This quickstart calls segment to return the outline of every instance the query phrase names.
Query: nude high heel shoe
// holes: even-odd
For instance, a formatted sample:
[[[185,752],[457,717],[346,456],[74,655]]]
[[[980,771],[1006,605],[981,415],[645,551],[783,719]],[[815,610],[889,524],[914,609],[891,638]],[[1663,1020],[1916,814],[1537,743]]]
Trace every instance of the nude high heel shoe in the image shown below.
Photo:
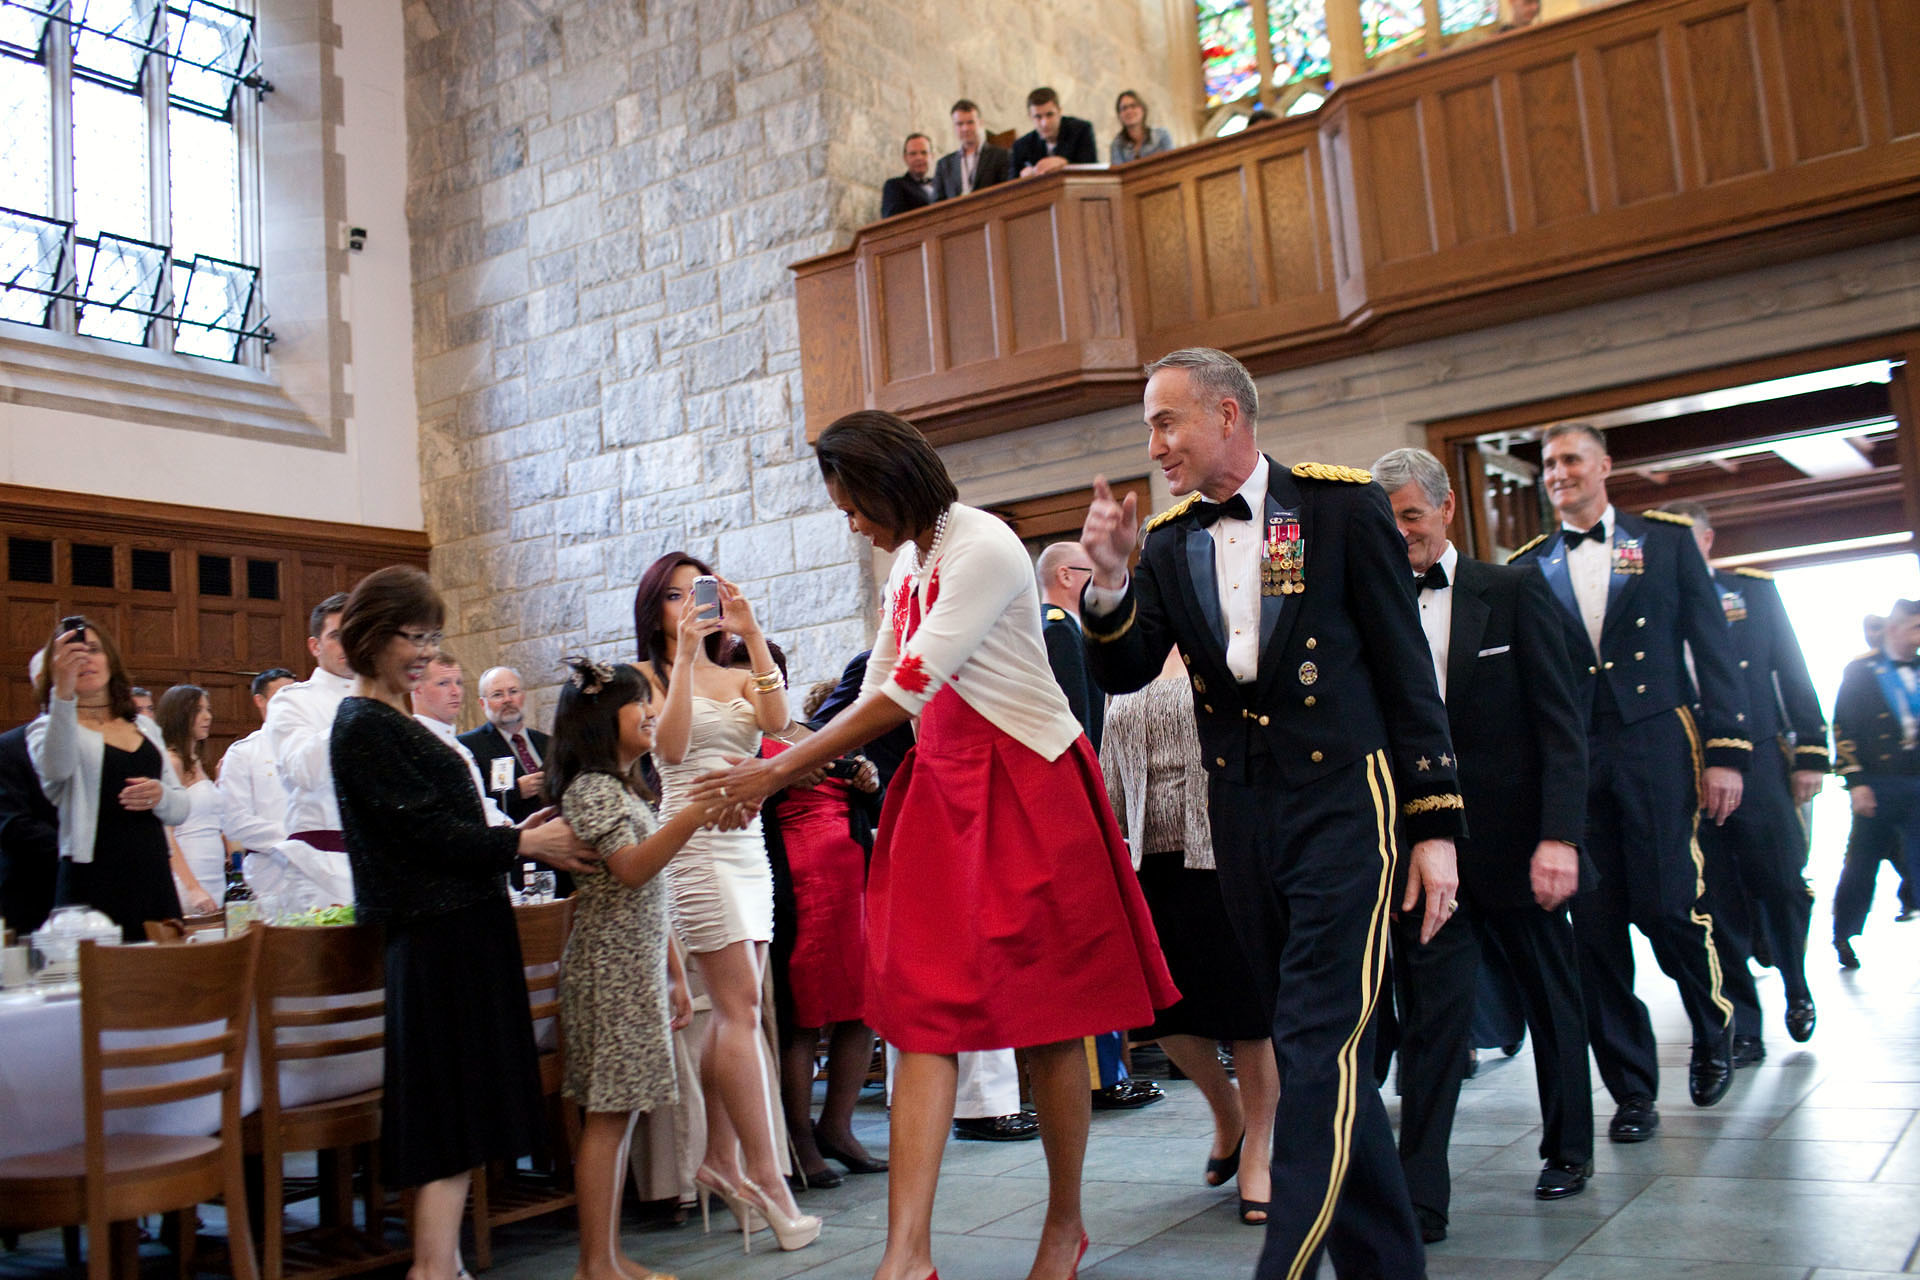
[[[775,1235],[781,1251],[794,1251],[805,1247],[817,1240],[821,1230],[821,1219],[815,1215],[805,1214],[788,1215],[766,1191],[748,1179],[743,1178],[740,1189],[747,1202],[759,1211]]]
[[[743,1252],[751,1253],[751,1234],[762,1227],[766,1221],[740,1188],[706,1165],[702,1165],[694,1176],[702,1214],[703,1234],[710,1234],[709,1197],[718,1196],[733,1214],[741,1227],[743,1239]]]

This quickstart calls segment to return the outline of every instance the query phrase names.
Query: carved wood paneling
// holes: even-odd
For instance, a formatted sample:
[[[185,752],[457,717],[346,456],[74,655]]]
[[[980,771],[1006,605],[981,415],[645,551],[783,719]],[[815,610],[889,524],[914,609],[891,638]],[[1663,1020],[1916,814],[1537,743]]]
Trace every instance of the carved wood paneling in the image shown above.
[[[1800,162],[1861,149],[1868,144],[1865,103],[1852,24],[1847,7],[1829,0],[1780,0],[1772,6],[1781,48],[1792,53],[1781,61],[1794,162]]]
[[[999,353],[993,319],[994,298],[986,229],[977,227],[940,238],[939,244],[945,290],[947,366],[958,367],[993,358]]]
[[[1532,226],[1544,226],[1591,214],[1596,209],[1588,135],[1584,126],[1579,67],[1575,58],[1569,55],[1520,70],[1518,75],[1521,109],[1519,125],[1525,159],[1523,190],[1533,209]]]
[[[880,303],[883,325],[886,379],[896,381],[932,371],[932,315],[928,293],[925,245],[915,244],[879,258]]]

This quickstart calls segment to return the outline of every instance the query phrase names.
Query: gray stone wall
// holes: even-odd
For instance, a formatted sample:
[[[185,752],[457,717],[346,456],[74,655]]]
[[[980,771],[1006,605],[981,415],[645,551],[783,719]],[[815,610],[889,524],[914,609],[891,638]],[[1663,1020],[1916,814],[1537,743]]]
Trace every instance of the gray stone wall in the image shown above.
[[[1102,122],[1122,76],[1149,93],[1148,67],[1166,48],[1158,0],[1098,7],[1056,0],[1002,8],[1011,27],[984,22],[941,47],[942,14],[921,0],[407,0],[409,203],[422,480],[435,577],[450,601],[449,641],[470,671],[509,662],[537,691],[553,687],[562,654],[632,655],[631,593],[642,569],[674,548],[707,559],[749,593],[770,636],[789,649],[795,685],[832,675],[871,639],[875,600],[868,551],[828,505],[804,437],[790,262],[837,247],[878,209],[877,185],[897,167],[899,140],[910,126],[944,125],[945,105],[961,92],[980,97],[998,126],[1012,122],[1033,82],[1053,82],[1073,110]]]

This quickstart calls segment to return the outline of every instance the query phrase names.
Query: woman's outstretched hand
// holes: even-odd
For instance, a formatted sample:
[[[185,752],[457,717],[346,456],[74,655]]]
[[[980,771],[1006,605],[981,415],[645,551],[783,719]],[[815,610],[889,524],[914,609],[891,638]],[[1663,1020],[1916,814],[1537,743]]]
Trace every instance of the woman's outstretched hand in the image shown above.
[[[710,771],[697,776],[689,789],[688,798],[690,803],[711,803],[725,805],[757,805],[768,796],[784,787],[786,782],[775,761],[754,759],[737,762],[727,769]]]

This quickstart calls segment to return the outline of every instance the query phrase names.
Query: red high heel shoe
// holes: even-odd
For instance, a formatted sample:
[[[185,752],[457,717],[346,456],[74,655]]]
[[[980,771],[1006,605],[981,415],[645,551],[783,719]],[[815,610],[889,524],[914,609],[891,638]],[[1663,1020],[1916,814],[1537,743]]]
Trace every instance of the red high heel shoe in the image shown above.
[[[1083,1231],[1079,1249],[1076,1255],[1075,1261],[1069,1273],[1069,1280],[1077,1280],[1078,1267],[1088,1249],[1090,1241],[1088,1235]]]

